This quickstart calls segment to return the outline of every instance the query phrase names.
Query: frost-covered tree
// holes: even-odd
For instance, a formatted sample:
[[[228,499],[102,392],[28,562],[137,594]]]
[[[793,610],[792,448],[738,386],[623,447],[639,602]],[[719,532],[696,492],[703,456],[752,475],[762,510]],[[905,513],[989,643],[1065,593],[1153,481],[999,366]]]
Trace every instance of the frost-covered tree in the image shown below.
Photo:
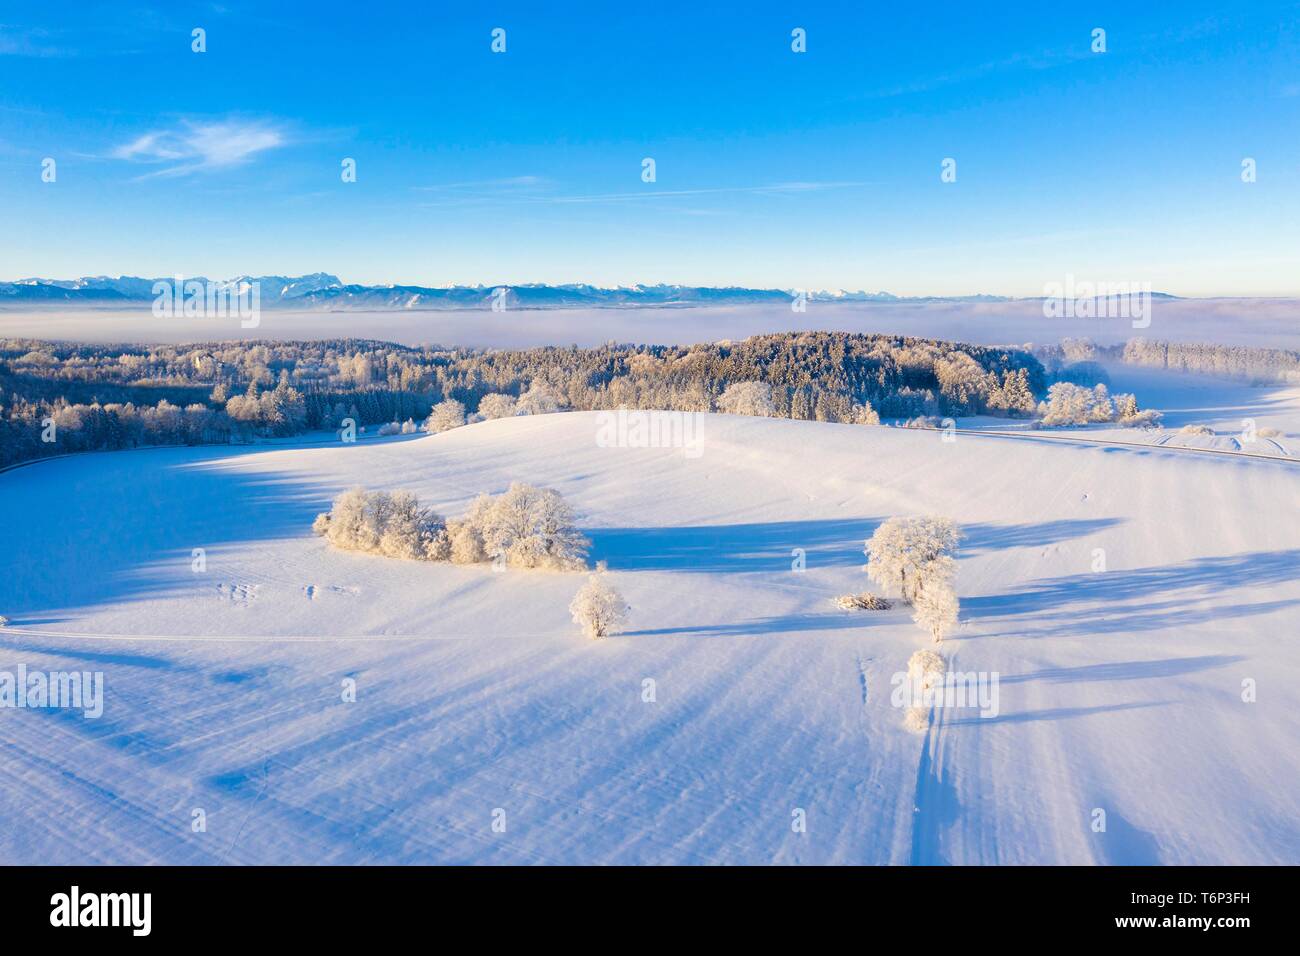
[[[940,394],[953,414],[974,414],[984,410],[990,391],[990,383],[983,368],[972,358],[964,352],[956,352],[934,362],[934,371],[940,386]]]
[[[763,417],[771,417],[774,412],[771,389],[769,383],[756,381],[746,381],[729,384],[717,401],[718,411],[729,414]]]
[[[571,570],[585,567],[585,556],[590,542],[576,529],[574,512],[560,494],[552,490],[515,482],[501,495],[479,497],[472,505],[465,519],[480,536],[485,554],[491,559],[502,555],[507,565],[513,567]]]
[[[607,574],[602,565],[591,575],[570,604],[569,609],[575,623],[579,625],[587,636],[593,639],[600,639],[620,632],[625,624],[628,607],[620,594],[607,580]]]
[[[487,560],[487,554],[484,547],[482,536],[470,521],[454,519],[448,522],[447,532],[448,542],[448,559],[457,564],[473,564]]]
[[[563,406],[561,399],[547,386],[539,382],[534,381],[518,400],[515,407],[515,413],[521,415],[533,415],[548,414],[560,411]]]
[[[907,672],[909,694],[922,693],[940,685],[946,672],[946,665],[941,655],[929,650],[917,650],[908,661]],[[924,732],[928,725],[928,709],[921,700],[912,699],[904,717],[904,724],[907,729],[914,732]]]
[[[880,424],[880,417],[873,407],[868,402],[853,405],[851,415],[851,423],[855,424],[864,425],[875,426]]]
[[[423,426],[424,431],[431,433],[440,433],[466,424],[464,404],[452,398],[436,404]]]
[[[1037,402],[1030,387],[1027,369],[1022,368],[1014,370],[1008,369],[1004,371],[1000,385],[991,388],[987,401],[989,411],[1012,416],[1024,416],[1033,415],[1037,407]]]
[[[1092,403],[1093,394],[1091,389],[1066,382],[1057,382],[1049,387],[1047,400],[1040,406],[1043,426],[1083,425],[1089,421],[1089,408]]]
[[[480,399],[478,407],[478,414],[485,420],[513,417],[517,414],[516,399],[510,395],[499,393],[489,393]]]
[[[1093,388],[1091,397],[1088,399],[1087,416],[1088,421],[1094,423],[1107,423],[1115,420],[1116,414],[1115,405],[1109,394],[1107,386],[1103,383],[1098,383]]]
[[[924,582],[914,599],[914,609],[913,620],[921,628],[931,634],[937,644],[958,625],[959,600],[949,579],[932,579]]]
[[[445,538],[445,523],[441,516],[431,510],[420,506],[415,495],[405,491],[398,491],[390,495],[386,518],[379,540],[379,550],[384,555],[397,558],[430,560],[437,559],[444,548],[440,541]]]
[[[933,688],[946,672],[946,664],[941,655],[928,649],[922,649],[913,653],[909,659],[907,671],[909,679],[920,684],[923,689]]]
[[[950,519],[937,516],[890,518],[881,524],[866,543],[865,553],[869,559],[865,568],[870,579],[887,589],[896,589],[906,603],[911,604],[919,591],[929,581],[950,581],[956,569],[953,554],[962,534]]]

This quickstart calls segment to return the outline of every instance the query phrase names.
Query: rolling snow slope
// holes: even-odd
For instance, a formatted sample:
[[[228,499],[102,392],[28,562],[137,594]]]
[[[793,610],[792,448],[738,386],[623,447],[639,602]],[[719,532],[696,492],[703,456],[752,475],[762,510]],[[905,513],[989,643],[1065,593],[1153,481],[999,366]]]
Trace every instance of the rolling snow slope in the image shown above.
[[[0,609],[13,623],[0,634],[0,668],[103,670],[108,701],[98,721],[68,711],[0,710],[0,862],[1047,863],[1300,863],[1300,771],[1295,714],[1300,703],[1300,523],[1294,518],[1300,466],[1148,449],[992,438],[775,420],[703,416],[703,451],[598,447],[594,412],[485,422],[436,436],[367,444],[254,450],[166,449],[57,459],[0,476]],[[332,550],[308,528],[333,495],[351,485],[411,489],[446,515],[518,478],[563,492],[632,608],[628,633],[600,643],[581,638],[565,611],[583,576],[405,562]],[[903,610],[849,614],[830,605],[835,594],[864,589],[862,542],[885,516],[947,513],[965,529],[958,580],[963,625],[942,648],[951,668],[1000,674],[999,715],[937,709],[926,735],[907,733],[889,679],[927,639]],[[1242,680],[1257,681],[1258,702],[1242,702]],[[356,702],[341,701],[343,679],[356,680]],[[806,811],[807,833],[791,828],[794,810]],[[1095,809],[1106,810],[1106,832],[1092,832]],[[205,811],[206,831],[191,828],[195,808]]]

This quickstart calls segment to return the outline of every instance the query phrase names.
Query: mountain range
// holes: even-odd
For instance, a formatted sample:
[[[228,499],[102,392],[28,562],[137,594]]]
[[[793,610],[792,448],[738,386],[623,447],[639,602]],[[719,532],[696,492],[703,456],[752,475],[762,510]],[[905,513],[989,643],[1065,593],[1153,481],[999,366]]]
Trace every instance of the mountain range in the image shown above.
[[[669,284],[600,287],[588,284],[528,284],[501,286],[465,285],[440,286],[346,284],[333,274],[316,273],[296,277],[274,276],[240,276],[219,281],[196,276],[185,278],[231,290],[260,284],[260,307],[332,311],[337,310],[445,310],[490,309],[500,298],[508,308],[601,308],[717,306],[790,303],[797,290],[696,286]],[[32,278],[0,283],[0,305],[54,303],[109,305],[153,301],[155,282],[174,282],[172,277],[159,278],[91,276],[68,280]],[[1010,302],[1014,297],[991,295],[940,297],[904,297],[882,291],[806,290],[808,300],[869,303]],[[1161,293],[1152,293],[1158,298],[1174,298]]]
[[[362,285],[345,283],[327,272],[295,277],[273,276],[240,276],[214,282],[218,287],[232,289],[260,283],[261,306],[306,309],[488,309],[501,297],[509,308],[665,307],[790,303],[794,290],[672,285],[665,284],[607,288],[588,284],[483,286]],[[155,283],[175,281],[170,277],[162,278],[91,276],[68,280],[32,278],[0,283],[0,303],[73,303],[106,305],[153,301]],[[937,298],[906,298],[883,292],[808,290],[808,298],[817,301],[870,302],[945,301]],[[1005,301],[1007,297],[980,295],[954,298],[946,301]],[[206,277],[184,277],[208,284]]]

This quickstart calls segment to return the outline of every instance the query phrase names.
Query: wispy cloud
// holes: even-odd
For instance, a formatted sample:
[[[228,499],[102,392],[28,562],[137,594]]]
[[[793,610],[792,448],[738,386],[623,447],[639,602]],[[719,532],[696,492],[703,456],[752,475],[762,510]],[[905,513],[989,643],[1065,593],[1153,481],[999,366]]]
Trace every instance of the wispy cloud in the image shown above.
[[[43,29],[16,27],[0,23],[0,56],[53,57],[70,55],[72,51],[65,48],[53,45],[49,42],[50,32]]]
[[[546,178],[534,175],[522,175],[504,178],[418,186],[412,188],[422,191],[432,191],[495,190],[545,186],[551,183]]]
[[[182,176],[240,166],[249,162],[259,153],[284,145],[288,141],[283,131],[265,122],[236,120],[208,121],[181,120],[179,128],[146,133],[112,151],[114,158],[140,163],[160,165],[160,169],[139,178]]]

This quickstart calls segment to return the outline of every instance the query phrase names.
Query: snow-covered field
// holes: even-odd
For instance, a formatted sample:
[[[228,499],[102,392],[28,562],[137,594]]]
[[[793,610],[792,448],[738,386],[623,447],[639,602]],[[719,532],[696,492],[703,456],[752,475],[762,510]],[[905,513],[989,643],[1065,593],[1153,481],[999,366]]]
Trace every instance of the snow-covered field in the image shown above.
[[[1300,863],[1300,524],[1295,519],[1300,463],[960,433],[952,444],[931,432],[706,415],[702,450],[599,447],[595,412],[487,421],[439,435],[342,446],[164,449],[54,459],[0,475],[0,614],[0,668],[103,671],[107,702],[99,720],[60,710],[0,710],[0,860],[6,863],[425,862],[462,863]],[[334,494],[353,485],[411,489],[448,516],[519,478],[563,492],[632,608],[628,633],[596,643],[581,637],[565,610],[583,576],[408,562],[333,550],[308,527]],[[864,587],[862,541],[888,515],[946,513],[965,529],[958,576],[963,624],[942,648],[953,670],[999,674],[998,716],[936,707],[926,734],[909,733],[891,700],[891,678],[927,640],[904,610],[840,612],[830,599]],[[356,702],[342,700],[345,678],[356,681]],[[195,548],[205,549],[206,570],[193,571]]]

